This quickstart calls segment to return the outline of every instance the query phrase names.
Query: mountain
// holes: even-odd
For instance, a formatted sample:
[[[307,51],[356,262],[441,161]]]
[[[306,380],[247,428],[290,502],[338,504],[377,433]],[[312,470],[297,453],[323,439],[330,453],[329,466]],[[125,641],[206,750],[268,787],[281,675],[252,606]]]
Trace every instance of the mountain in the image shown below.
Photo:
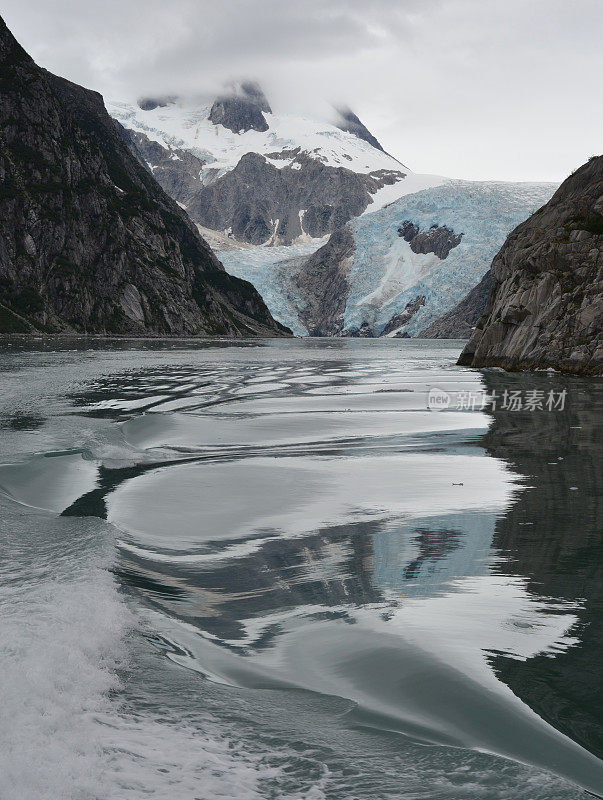
[[[385,152],[381,145],[349,107],[335,109],[331,123],[293,114],[275,113],[259,85],[248,81],[231,85],[219,98],[202,100],[174,97],[108,105],[112,114],[123,124],[131,150],[190,216],[217,250],[228,271],[255,284],[274,316],[298,335],[337,336],[416,336],[456,306],[482,278],[510,230],[551,197],[556,185],[464,181],[414,173]],[[468,317],[463,329],[445,328],[451,335],[469,336],[481,308]]]
[[[301,335],[358,336],[416,336],[462,300],[469,290],[482,279],[509,232],[551,196],[555,187],[551,184],[521,184],[432,179],[439,184],[427,189],[420,188],[424,176],[418,176],[419,190],[408,194],[373,213],[366,213],[352,220],[328,239],[316,243],[304,242],[288,247],[229,247],[216,243],[220,257],[229,271],[252,282],[259,290],[275,317]],[[406,180],[411,187],[415,176],[410,174]]]
[[[215,100],[210,110],[208,118],[215,126],[221,125],[235,134],[241,134],[251,130],[262,132],[267,131],[269,127],[264,114],[271,113],[271,108],[261,89],[257,83],[247,81],[239,84],[232,84],[226,93]]]
[[[603,155],[592,158],[565,180],[550,200],[527,220],[513,230],[492,263],[493,286],[482,318],[459,360],[459,364],[476,367],[499,366],[508,369],[527,369],[554,368],[578,374],[602,374],[603,365]]]
[[[258,84],[246,81],[231,85],[215,100],[190,98],[142,99],[135,104],[109,103],[110,113],[129,131],[129,144],[140,161],[146,165],[166,191],[185,208],[192,220],[204,228],[220,232],[236,241],[258,245],[286,245],[326,236],[369,208],[374,209],[407,192],[405,179],[410,170],[384,151],[379,142],[349,108],[333,109],[333,120],[318,120],[299,115],[275,113]]]
[[[49,73],[35,64],[0,21],[0,332],[70,332],[126,334],[270,336],[288,333],[274,320],[253,285],[227,274],[192,222],[132,154],[115,122],[107,114],[101,96]]]

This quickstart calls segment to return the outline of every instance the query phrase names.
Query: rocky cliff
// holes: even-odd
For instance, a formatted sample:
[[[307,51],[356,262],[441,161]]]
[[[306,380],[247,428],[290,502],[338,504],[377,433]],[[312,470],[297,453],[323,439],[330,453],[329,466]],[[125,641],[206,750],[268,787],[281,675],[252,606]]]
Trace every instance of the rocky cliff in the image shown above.
[[[192,220],[206,229],[224,233],[236,241],[258,245],[287,245],[304,238],[319,238],[337,229],[347,221],[363,212],[372,202],[372,195],[385,186],[392,185],[402,179],[403,173],[381,169],[370,174],[360,174],[346,168],[326,165],[302,152],[300,148],[270,153],[265,156],[252,152],[245,153],[234,168],[216,178],[204,160],[187,150],[175,147],[165,148],[139,131],[123,129],[123,134],[130,149],[170,196],[183,206]],[[203,183],[203,176],[213,178],[208,185]]]
[[[245,81],[239,84],[233,84],[228,87],[228,91],[215,100],[210,110],[209,119],[214,125],[222,125],[236,134],[252,130],[260,132],[267,131],[269,126],[263,113],[271,113],[270,106],[257,82]]]
[[[461,354],[459,364],[470,366],[500,366],[507,369],[555,368],[578,374],[602,374],[603,367],[603,155],[592,158],[569,177],[546,204],[512,232],[492,263],[493,286],[484,313],[473,336]]]
[[[119,131],[130,149],[146,169],[150,170],[154,178],[170,197],[174,199],[181,207],[188,205],[203,186],[200,178],[200,174],[205,162],[187,150],[176,148],[165,149],[158,143],[139,132],[126,129],[116,122]]]
[[[186,207],[192,219],[205,227],[215,230],[228,230],[237,240],[254,244],[289,244],[303,235],[318,238],[338,229],[353,217],[362,213],[372,201],[371,195],[384,185],[395,183],[400,178],[398,173],[359,174],[345,168],[328,166],[304,154],[296,154],[293,163],[278,167],[261,154],[249,152],[244,155],[235,168],[198,193]],[[279,161],[281,153],[274,153],[273,160]]]
[[[0,332],[71,331],[108,334],[227,335],[280,335],[287,330],[274,321],[256,290],[249,283],[228,275],[189,219],[131,154],[114,121],[107,114],[100,95],[52,75],[35,64],[0,21]]]
[[[336,109],[338,117],[336,124],[339,129],[352,134],[365,141],[375,148],[385,153],[384,149],[376,138],[366,127],[352,110],[344,105]]]
[[[349,260],[354,251],[353,235],[348,227],[344,226],[333,233],[326,244],[320,248],[306,260],[295,279],[301,300],[301,310],[299,315],[310,336],[338,336],[342,330],[346,299],[349,292],[346,275]]]

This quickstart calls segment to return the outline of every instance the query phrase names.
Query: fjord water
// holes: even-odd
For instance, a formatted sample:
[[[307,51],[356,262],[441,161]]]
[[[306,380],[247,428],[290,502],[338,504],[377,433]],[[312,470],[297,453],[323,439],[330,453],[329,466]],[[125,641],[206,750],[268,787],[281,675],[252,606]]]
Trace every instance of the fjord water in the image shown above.
[[[410,340],[304,340],[227,342],[6,340],[0,346],[0,580],[3,724],[0,728],[0,798],[358,798],[508,798],[553,800],[603,792],[600,704],[602,545],[596,512],[600,457],[596,423],[601,410],[602,382],[555,375],[472,371],[453,366],[463,343]],[[564,411],[456,409],[459,397],[506,390],[568,391]],[[426,394],[434,386],[452,394],[448,410],[428,411]]]

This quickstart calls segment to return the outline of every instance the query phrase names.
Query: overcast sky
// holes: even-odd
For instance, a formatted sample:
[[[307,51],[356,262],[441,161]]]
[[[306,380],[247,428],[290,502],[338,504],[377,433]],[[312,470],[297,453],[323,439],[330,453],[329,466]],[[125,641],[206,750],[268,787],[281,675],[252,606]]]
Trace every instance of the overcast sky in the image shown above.
[[[16,37],[40,65],[116,100],[129,100],[145,94],[205,92],[228,78],[246,76],[259,78],[275,108],[320,111],[327,100],[347,102],[388,150],[415,171],[476,179],[527,180],[560,180],[591,155],[603,152],[603,104],[601,100],[603,0],[51,0],[4,0],[4,18]]]

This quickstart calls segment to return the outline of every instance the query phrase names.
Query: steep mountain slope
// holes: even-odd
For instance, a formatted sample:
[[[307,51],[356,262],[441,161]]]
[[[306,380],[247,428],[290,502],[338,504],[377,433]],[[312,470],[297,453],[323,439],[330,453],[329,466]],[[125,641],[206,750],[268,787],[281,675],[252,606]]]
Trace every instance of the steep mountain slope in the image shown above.
[[[341,320],[345,311],[346,299],[349,294],[349,286],[347,275],[350,260],[354,252],[354,239],[350,227],[344,226],[332,234],[327,243],[305,261],[294,280],[302,298],[306,301],[298,314],[310,336],[333,336],[341,332]]]
[[[132,155],[98,94],[57,77],[38,67],[18,44],[0,18],[0,332],[57,331],[133,334],[279,335],[286,332],[273,319],[259,295],[250,284],[228,275],[192,223]]]
[[[556,368],[579,374],[602,374],[603,365],[603,155],[592,158],[564,181],[551,200],[511,233],[492,263],[493,287],[482,318],[459,360],[460,364],[471,366],[499,366],[510,369]]]
[[[406,180],[409,170],[389,155],[350,109],[334,110],[332,123],[296,115],[274,114],[259,85],[243,81],[212,102],[182,98],[154,101],[146,98],[137,104],[111,103],[110,112],[129,132],[131,148],[173,198],[185,207],[191,218],[203,227],[224,233],[237,241],[259,244],[285,245],[330,233],[368,208],[375,209],[409,191]],[[413,185],[420,189],[435,183],[428,176],[419,186],[415,175]]]
[[[494,256],[510,230],[550,197],[554,189],[553,184],[526,184],[484,183],[440,179],[441,185],[409,194],[373,213],[366,213],[346,224],[347,236],[336,233],[311,256],[300,245],[278,249],[280,257],[269,256],[270,248],[245,248],[219,252],[228,270],[254,283],[277,318],[296,331],[317,335],[414,336],[455,306],[486,273]]]
[[[344,131],[351,133],[367,142],[372,146],[377,149],[385,152],[383,147],[376,138],[366,127],[352,110],[347,107],[341,107],[337,109],[338,118],[335,123],[337,127]]]

